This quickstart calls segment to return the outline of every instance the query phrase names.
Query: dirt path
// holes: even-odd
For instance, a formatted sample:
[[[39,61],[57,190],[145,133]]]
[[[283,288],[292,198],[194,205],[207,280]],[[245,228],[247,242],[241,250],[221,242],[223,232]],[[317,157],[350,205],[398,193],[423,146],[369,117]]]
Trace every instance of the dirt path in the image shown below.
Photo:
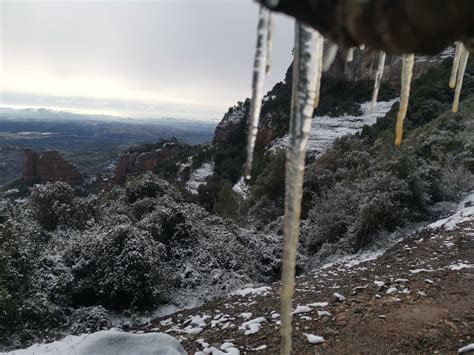
[[[353,266],[351,262],[331,266],[325,269],[298,277],[294,306],[299,306],[294,317],[294,354],[455,354],[462,347],[474,342],[474,222],[464,222],[451,231],[427,229],[415,233],[392,247],[375,260],[366,261]],[[279,354],[279,286],[277,282],[270,287],[245,290],[239,294],[157,320],[139,330],[144,331],[163,331],[177,337],[190,354]],[[305,334],[322,336],[325,341],[319,344],[310,344]],[[346,300],[336,300],[335,292],[343,296]]]

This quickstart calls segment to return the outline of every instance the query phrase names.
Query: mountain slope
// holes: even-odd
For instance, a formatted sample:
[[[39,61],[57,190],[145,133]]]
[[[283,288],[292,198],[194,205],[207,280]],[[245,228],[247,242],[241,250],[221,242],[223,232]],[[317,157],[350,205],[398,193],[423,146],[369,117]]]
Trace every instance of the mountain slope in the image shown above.
[[[474,286],[474,193],[459,206],[459,210],[451,217],[411,233],[400,233],[400,239],[388,248],[337,259],[332,263],[324,265],[317,271],[298,277],[294,302],[294,354],[321,354],[366,353],[369,348],[371,353],[453,353],[463,346],[473,342],[474,316],[474,299],[470,296]],[[140,330],[148,331],[163,331],[178,337],[189,353],[201,354],[205,353],[222,354],[211,349],[236,348],[242,353],[275,354],[279,352],[279,282],[270,286],[243,290],[195,309],[182,311],[169,317],[158,319]],[[318,345],[310,343],[319,340],[311,335],[324,337],[324,342]],[[232,352],[223,350],[224,354]]]

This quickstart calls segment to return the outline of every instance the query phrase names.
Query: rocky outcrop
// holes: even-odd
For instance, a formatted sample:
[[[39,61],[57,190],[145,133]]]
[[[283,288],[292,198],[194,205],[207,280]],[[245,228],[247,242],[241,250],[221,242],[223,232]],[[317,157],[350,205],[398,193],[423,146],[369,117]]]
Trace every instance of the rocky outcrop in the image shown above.
[[[22,181],[27,184],[62,181],[72,185],[80,184],[83,180],[81,173],[69,162],[62,157],[58,151],[52,150],[48,150],[41,154],[38,153],[31,149],[25,149],[23,165]]]
[[[346,62],[347,50],[341,50],[338,54],[330,70],[324,76],[336,80],[347,81],[351,82],[358,81],[370,81],[374,80],[378,60],[379,52],[374,50],[368,49],[363,50],[355,49],[354,54],[354,58],[352,62]],[[446,58],[454,55],[454,47],[449,47],[439,54],[435,56],[416,56],[413,78],[416,79],[427,72],[432,67],[438,65]],[[398,91],[400,87],[402,61],[402,57],[398,55],[387,55],[385,63],[383,81],[387,83],[389,86]]]
[[[265,146],[288,131],[291,94],[292,66],[290,66],[283,82],[277,83],[273,89],[264,97],[256,144]],[[373,82],[378,60],[379,52],[371,49],[360,50],[356,48],[352,62],[346,62],[347,50],[340,50],[330,70],[323,74],[323,92],[324,90],[324,81],[357,82]],[[240,102],[229,110],[215,129],[214,143],[221,144],[236,144],[232,142],[245,140],[250,102],[248,98],[244,103]],[[400,87],[402,57],[397,55],[387,55],[384,72],[383,81],[385,83],[397,92]],[[413,76],[415,80],[441,62],[454,54],[454,48],[450,47],[435,56],[417,56]]]
[[[131,174],[154,170],[156,168],[161,164],[174,158],[182,149],[182,145],[176,142],[166,142],[156,149],[145,151],[130,151],[120,156],[115,163],[115,167],[109,182],[116,185],[125,182],[127,176]]]

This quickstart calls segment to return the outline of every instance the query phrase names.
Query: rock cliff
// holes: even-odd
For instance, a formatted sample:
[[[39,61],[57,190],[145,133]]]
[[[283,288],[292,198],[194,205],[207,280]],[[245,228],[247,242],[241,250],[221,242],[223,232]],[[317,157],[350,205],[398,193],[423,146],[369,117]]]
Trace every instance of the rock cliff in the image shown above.
[[[129,151],[120,156],[115,163],[115,167],[109,183],[116,184],[120,184],[125,182],[127,175],[141,172],[154,170],[157,167],[164,162],[174,159],[183,149],[183,145],[179,143],[171,141],[169,141],[159,145],[157,149],[147,150]]]
[[[80,184],[83,180],[81,173],[69,162],[62,157],[58,151],[48,150],[41,154],[38,153],[31,149],[25,149],[23,165],[22,181],[27,184],[61,181],[74,185]]]

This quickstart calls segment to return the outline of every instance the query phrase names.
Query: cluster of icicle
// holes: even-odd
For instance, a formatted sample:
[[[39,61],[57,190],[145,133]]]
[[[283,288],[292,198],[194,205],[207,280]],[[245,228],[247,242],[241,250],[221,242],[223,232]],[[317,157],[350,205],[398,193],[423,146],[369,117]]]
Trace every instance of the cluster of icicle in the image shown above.
[[[281,297],[281,354],[287,355],[291,354],[292,316],[292,299],[294,294],[296,253],[299,235],[303,180],[305,165],[306,145],[311,128],[314,110],[319,104],[322,72],[330,69],[338,50],[338,44],[331,43],[323,60],[324,37],[316,30],[297,21],[295,25],[295,36],[293,70],[293,87],[291,105],[289,143],[286,160],[285,214]],[[259,14],[257,45],[254,66],[252,87],[253,91],[250,112],[245,178],[250,179],[255,145],[263,96],[264,77],[270,71],[270,59],[272,28],[271,12],[261,6]],[[403,131],[403,125],[407,112],[415,58],[413,54],[405,54],[403,58],[401,84],[400,106],[397,118],[395,144],[400,147]],[[468,50],[460,42],[456,44],[456,51],[450,83],[450,87],[455,89],[453,112],[458,112],[460,92],[469,54]],[[372,99],[371,110],[375,108],[384,70],[386,54],[382,51],[379,56]],[[349,48],[346,59],[349,62],[353,60],[354,48]]]

